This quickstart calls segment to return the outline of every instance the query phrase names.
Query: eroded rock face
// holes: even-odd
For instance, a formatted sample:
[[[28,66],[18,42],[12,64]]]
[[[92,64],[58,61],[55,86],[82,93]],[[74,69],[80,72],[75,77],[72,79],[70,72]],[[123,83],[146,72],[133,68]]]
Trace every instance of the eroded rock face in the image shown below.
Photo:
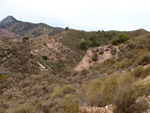
[[[118,48],[117,46],[113,46],[107,45],[109,46],[104,46],[91,49],[87,50],[86,54],[80,62],[75,69],[77,71],[79,71],[85,68],[87,68],[87,69],[93,65],[97,63],[101,63],[107,60],[112,58],[115,59],[117,58],[119,49]]]

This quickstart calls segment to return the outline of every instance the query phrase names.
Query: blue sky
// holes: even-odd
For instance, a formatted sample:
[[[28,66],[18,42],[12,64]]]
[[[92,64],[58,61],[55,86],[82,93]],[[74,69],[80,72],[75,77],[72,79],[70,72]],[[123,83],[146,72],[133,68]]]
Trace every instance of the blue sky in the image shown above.
[[[52,26],[59,27],[63,27],[69,26],[69,27],[74,29],[90,31],[105,30],[119,30],[126,31],[133,30],[141,28],[148,30],[150,30],[150,6],[149,8],[150,1],[148,0],[0,0],[0,20],[1,20],[7,16],[10,15],[14,16],[15,18],[19,20],[31,22],[36,23],[42,22]]]

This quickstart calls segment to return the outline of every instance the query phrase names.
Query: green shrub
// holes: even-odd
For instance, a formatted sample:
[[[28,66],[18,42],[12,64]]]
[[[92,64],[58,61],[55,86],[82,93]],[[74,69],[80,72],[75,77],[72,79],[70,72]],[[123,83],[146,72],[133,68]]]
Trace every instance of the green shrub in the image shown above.
[[[69,27],[66,27],[65,29],[66,31],[69,30]]]
[[[47,56],[44,55],[44,56],[41,57],[45,60],[48,60]]]
[[[121,43],[123,43],[130,39],[130,37],[123,33],[121,33],[118,38],[118,42]]]
[[[25,41],[29,39],[29,37],[24,37],[22,38],[24,42]]]
[[[81,49],[85,49],[83,50],[88,49],[89,43],[86,41],[81,41],[79,46],[80,48]]]
[[[90,47],[99,47],[100,45],[98,42],[94,41],[90,44]]]
[[[123,33],[121,33],[118,37],[118,38],[113,40],[112,43],[114,45],[116,45],[124,43],[128,40],[130,39],[130,37]]]

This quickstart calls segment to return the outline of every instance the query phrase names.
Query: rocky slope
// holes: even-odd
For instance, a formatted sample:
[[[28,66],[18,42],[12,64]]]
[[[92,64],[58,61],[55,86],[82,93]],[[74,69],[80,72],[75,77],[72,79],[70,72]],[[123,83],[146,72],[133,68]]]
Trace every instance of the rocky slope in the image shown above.
[[[44,36],[44,38],[42,37],[43,38],[40,37],[36,39],[27,39],[29,40],[23,39],[12,39],[8,40],[1,45],[0,50],[0,67],[7,70],[6,72],[13,73],[23,73],[32,74],[37,73],[41,71],[49,71],[53,73],[57,73],[63,70],[73,66],[78,63],[81,57],[80,55],[58,42],[55,42],[55,40],[51,39],[47,36]]]
[[[10,18],[7,24],[6,28],[1,29],[1,35],[3,39],[0,40],[0,113],[95,113],[99,112],[122,113],[132,113],[136,112],[140,113],[149,112],[150,106],[150,81],[149,83],[150,77],[150,34],[146,31],[141,29],[139,30],[127,32],[113,31],[108,31],[88,32],[69,29],[70,30],[64,30],[54,35],[49,36],[46,28],[38,29],[42,32],[38,37],[38,34],[32,36],[32,31],[37,30],[37,26],[30,23],[24,23],[20,22],[12,23]],[[112,45],[111,41],[118,39],[119,33],[124,33],[131,37],[117,45]],[[88,45],[86,49],[81,48],[80,45],[82,41],[86,41]],[[19,38],[29,33],[30,37],[36,37],[34,38],[27,38],[29,37]],[[96,42],[100,45],[97,47],[93,47],[93,42]],[[27,29],[30,25],[31,29]],[[24,28],[28,30],[24,32]],[[12,30],[14,30],[12,34]]]
[[[98,59],[93,61],[90,69],[82,69],[81,71],[67,70],[61,73],[55,75],[49,71],[45,70],[48,65],[44,59],[40,59],[42,55],[46,55],[51,62],[47,63],[57,62],[57,57],[54,51],[64,55],[61,60],[66,59],[67,55],[60,52],[60,50],[69,51],[66,47],[47,36],[44,41],[42,36],[35,39],[24,40],[20,39],[10,39],[3,43],[5,46],[2,46],[4,51],[2,51],[4,56],[0,58],[2,58],[3,63],[8,67],[9,71],[15,71],[21,72],[20,67],[25,66],[25,71],[22,73],[10,73],[8,74],[4,73],[0,75],[0,112],[5,113],[27,112],[32,113],[74,113],[82,113],[86,111],[87,113],[108,112],[112,113],[113,112],[122,113],[120,112],[131,113],[135,112],[144,113],[149,112],[149,107],[150,99],[149,101],[150,89],[149,91],[150,84],[149,80],[150,76],[149,65],[149,48],[150,34],[146,35],[135,37],[124,44],[117,46],[110,45],[106,46],[99,47],[86,51],[91,54],[96,53]],[[9,62],[13,62],[15,68],[18,62],[19,66],[16,69],[11,66],[7,65],[7,61],[4,62],[5,58]],[[43,71],[38,73],[34,72],[36,68],[43,69]],[[21,59],[25,59],[24,64],[19,64]],[[26,70],[33,72],[29,74],[25,74]],[[7,47],[6,48],[6,42],[12,45]],[[88,59],[92,59],[93,58],[89,56]],[[6,50],[9,52],[8,56]],[[18,46],[18,48],[15,52],[15,50]],[[82,62],[86,58],[83,58]],[[30,67],[30,61],[32,62]],[[107,55],[110,56],[106,58]],[[141,46],[141,42],[143,43]],[[12,58],[16,60],[12,60]],[[60,47],[61,49],[57,48]],[[7,59],[10,58],[11,60]],[[128,107],[125,109],[123,108]]]
[[[118,55],[118,51],[119,51],[117,46],[114,46],[110,45],[108,46],[103,46],[92,49],[87,50],[86,54],[80,62],[75,69],[76,71],[80,71],[85,68],[88,69],[94,65],[100,63],[102,63],[109,59],[117,59]]]

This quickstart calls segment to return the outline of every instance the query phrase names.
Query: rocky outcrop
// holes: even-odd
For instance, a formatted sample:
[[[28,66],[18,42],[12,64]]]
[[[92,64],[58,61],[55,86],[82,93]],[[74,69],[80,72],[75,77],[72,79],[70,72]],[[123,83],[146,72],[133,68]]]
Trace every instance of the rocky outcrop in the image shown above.
[[[116,107],[112,105],[108,105],[104,107],[100,107],[88,106],[90,107],[84,106],[86,107],[82,106],[81,105],[80,110],[84,112],[85,111],[88,113],[113,113],[113,111],[115,108]]]
[[[118,55],[118,51],[119,51],[117,46],[113,46],[110,45],[106,46],[102,46],[95,48],[94,48],[87,50],[86,54],[80,62],[75,69],[77,71],[79,71],[85,68],[87,68],[87,69],[91,67],[92,66],[97,63],[101,63],[107,60],[112,58],[115,59],[116,59]]]

